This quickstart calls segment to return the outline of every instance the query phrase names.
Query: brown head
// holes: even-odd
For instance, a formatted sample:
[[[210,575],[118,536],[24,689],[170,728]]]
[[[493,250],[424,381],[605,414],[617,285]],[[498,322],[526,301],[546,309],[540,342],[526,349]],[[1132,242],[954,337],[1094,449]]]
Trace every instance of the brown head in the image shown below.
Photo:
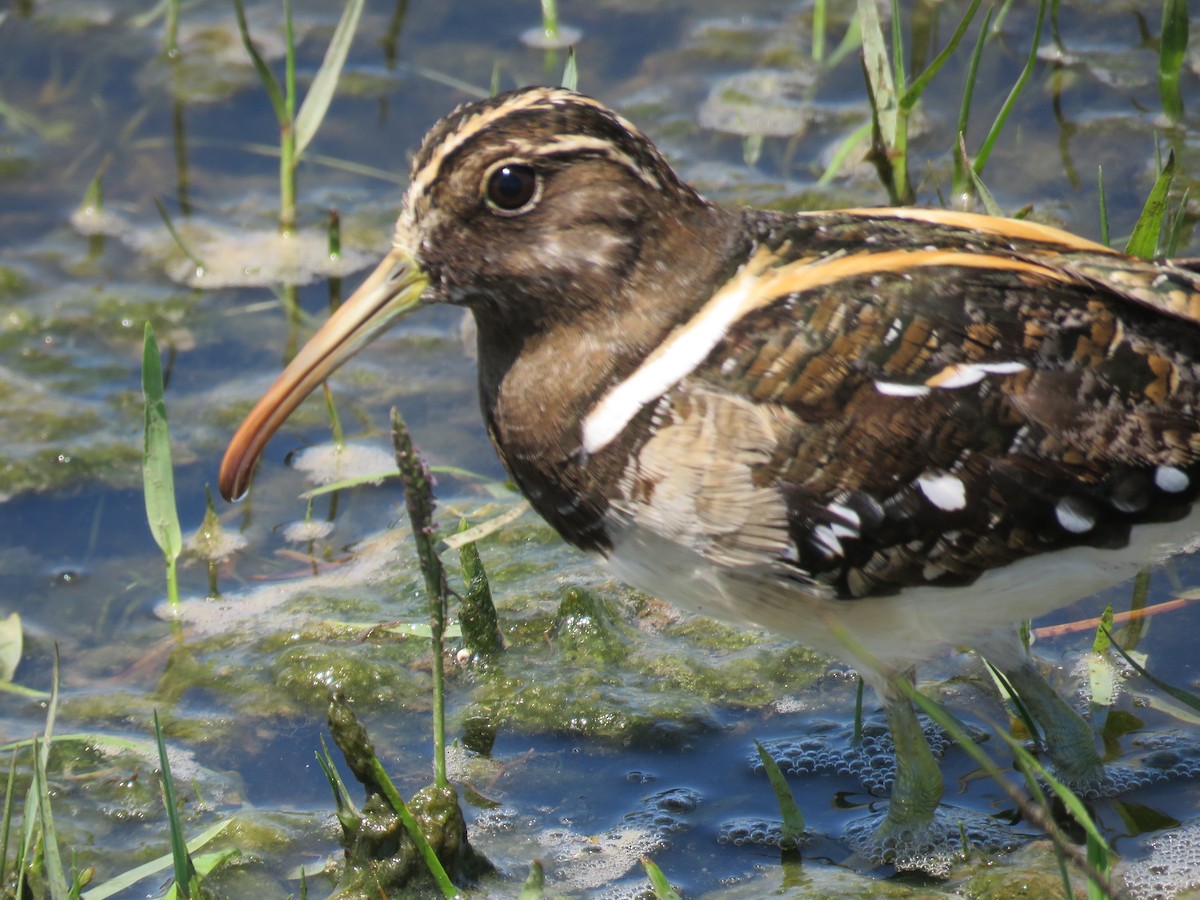
[[[566,325],[586,332],[589,321],[611,320],[632,306],[639,289],[662,275],[642,251],[667,239],[696,244],[696,233],[678,224],[710,206],[680,180],[652,144],[628,122],[594,100],[561,88],[526,88],[460,107],[432,128],[416,156],[390,254],[310,340],[250,413],[231,441],[220,470],[219,488],[229,500],[245,493],[255,461],[272,434],[311,391],[374,336],[421,303],[445,302],[470,306],[479,321],[483,380],[532,335]],[[682,293],[663,289],[664,297]]]

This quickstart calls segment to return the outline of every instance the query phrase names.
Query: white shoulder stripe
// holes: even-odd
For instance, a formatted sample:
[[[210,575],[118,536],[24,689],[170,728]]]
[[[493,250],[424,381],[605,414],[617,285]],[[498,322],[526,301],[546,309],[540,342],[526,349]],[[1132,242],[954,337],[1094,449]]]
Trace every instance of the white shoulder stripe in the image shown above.
[[[633,374],[607,392],[582,422],[582,447],[587,454],[594,454],[612,442],[646,404],[663,395],[698,367],[711,352],[735,322],[756,305],[755,301],[762,288],[759,276],[774,258],[767,250],[761,249],[713,297],[694,317],[673,331],[662,344],[648,356]]]
[[[821,258],[805,257],[783,263],[779,255],[761,246],[731,279],[689,320],[673,330],[629,377],[609,390],[582,421],[582,450],[592,455],[610,444],[648,402],[658,399],[694,371],[742,317],[789,294],[799,294],[846,279],[882,271],[897,272],[922,267],[953,266],[964,268],[1012,270],[1033,273],[1050,280],[1068,281],[1073,277],[1030,261],[989,254],[967,254],[941,249],[833,254]],[[1026,368],[1022,362],[976,363],[979,379],[985,374],[1009,374]],[[900,386],[885,382],[881,392],[896,391]]]

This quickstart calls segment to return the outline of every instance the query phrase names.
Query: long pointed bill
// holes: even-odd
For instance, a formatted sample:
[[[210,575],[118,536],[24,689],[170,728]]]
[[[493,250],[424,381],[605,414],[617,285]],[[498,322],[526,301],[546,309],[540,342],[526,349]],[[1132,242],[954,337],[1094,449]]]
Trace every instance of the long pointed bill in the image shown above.
[[[229,501],[245,494],[254,464],[270,438],[300,403],[335,370],[376,336],[415,307],[428,281],[408,256],[393,250],[299,352],[249,414],[231,440],[221,464],[218,483],[221,494]]]

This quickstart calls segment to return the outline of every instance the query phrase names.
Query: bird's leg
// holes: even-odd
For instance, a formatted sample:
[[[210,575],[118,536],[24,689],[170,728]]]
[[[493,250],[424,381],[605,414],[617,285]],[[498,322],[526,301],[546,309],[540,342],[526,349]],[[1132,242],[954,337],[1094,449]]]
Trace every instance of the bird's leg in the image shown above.
[[[1026,653],[1022,652],[1017,658],[1010,657],[997,664],[1041,731],[1046,751],[1058,776],[1071,785],[1082,785],[1095,780],[1102,773],[1102,763],[1096,747],[1095,735],[1089,723],[1056,692]]]
[[[1058,776],[1073,787],[1094,782],[1102,776],[1103,769],[1093,730],[1089,724],[1047,681],[1014,631],[1004,629],[975,642],[975,649],[990,663],[1003,674],[1041,732],[1045,750]]]
[[[929,827],[942,797],[944,784],[940,768],[933,755],[911,702],[890,682],[882,693],[886,716],[894,743],[896,760],[895,777],[887,814],[877,836],[884,842],[889,838],[901,838],[921,832]],[[911,672],[892,676],[912,680]]]

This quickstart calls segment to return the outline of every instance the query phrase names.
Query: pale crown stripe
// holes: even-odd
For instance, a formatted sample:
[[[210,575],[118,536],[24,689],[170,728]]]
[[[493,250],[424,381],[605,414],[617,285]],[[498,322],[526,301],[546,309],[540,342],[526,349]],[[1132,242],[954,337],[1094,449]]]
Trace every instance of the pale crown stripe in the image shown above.
[[[612,113],[596,101],[584,96],[560,89],[548,89],[518,95],[499,106],[483,110],[464,120],[455,131],[443,141],[420,171],[413,173],[408,191],[408,205],[415,207],[416,203],[427,191],[429,186],[438,179],[443,161],[476,135],[496,122],[518,111],[559,106],[566,104],[583,105],[597,108],[613,117],[618,124],[635,134],[640,134],[635,127],[626,120]],[[638,166],[630,165],[631,170],[638,171]]]

